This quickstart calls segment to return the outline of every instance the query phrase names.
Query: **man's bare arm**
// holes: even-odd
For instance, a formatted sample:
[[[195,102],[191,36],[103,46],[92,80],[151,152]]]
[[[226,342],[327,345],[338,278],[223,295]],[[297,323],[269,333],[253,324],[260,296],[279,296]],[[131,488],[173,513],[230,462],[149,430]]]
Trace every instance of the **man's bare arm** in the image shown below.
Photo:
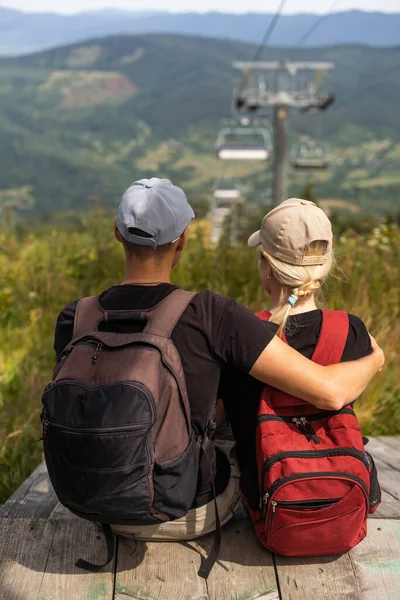
[[[261,381],[297,397],[309,402],[319,408],[329,410],[338,410],[355,399],[360,395],[374,375],[381,370],[384,364],[384,356],[383,352],[372,337],[372,353],[358,360],[326,366],[319,365],[309,360],[283,342],[276,336],[263,351],[251,370],[250,375]]]

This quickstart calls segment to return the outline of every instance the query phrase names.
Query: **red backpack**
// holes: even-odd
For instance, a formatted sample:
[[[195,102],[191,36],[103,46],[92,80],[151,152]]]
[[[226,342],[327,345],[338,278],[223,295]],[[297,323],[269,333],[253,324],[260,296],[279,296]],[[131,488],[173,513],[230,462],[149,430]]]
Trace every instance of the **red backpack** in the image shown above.
[[[257,536],[265,547],[275,553],[288,556],[315,556],[346,552],[366,537],[366,521],[368,512],[374,512],[380,502],[380,490],[372,458],[364,451],[364,442],[356,416],[350,405],[336,411],[321,410],[306,402],[266,385],[263,391],[259,408],[256,434],[258,474],[260,493],[260,512],[250,512]],[[342,311],[322,311],[322,327],[312,358],[317,364],[326,365],[340,362],[345,346],[349,329],[348,314]],[[272,314],[264,312],[257,314],[263,320],[268,320]]]

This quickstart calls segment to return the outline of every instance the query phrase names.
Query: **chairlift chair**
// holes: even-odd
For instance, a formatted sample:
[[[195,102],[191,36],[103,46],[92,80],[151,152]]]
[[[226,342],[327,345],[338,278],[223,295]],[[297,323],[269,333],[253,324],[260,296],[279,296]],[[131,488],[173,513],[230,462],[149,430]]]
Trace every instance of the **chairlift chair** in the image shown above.
[[[229,177],[225,177],[220,180],[215,187],[213,193],[214,198],[218,200],[238,200],[242,197],[242,193],[240,189],[233,180]]]
[[[291,154],[291,163],[294,168],[307,170],[312,169],[326,169],[329,165],[329,159],[327,146],[314,140],[308,140],[306,141],[302,141],[294,145]]]
[[[234,126],[230,127],[224,127],[219,133],[216,146],[217,154],[218,158],[222,160],[267,160],[271,149],[271,135],[268,129],[264,126]]]

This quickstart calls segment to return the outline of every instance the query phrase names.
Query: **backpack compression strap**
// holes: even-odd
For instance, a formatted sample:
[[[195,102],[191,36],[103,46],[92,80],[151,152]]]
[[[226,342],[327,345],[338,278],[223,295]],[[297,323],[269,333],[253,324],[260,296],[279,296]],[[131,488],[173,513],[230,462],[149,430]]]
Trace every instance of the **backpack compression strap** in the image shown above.
[[[199,576],[205,579],[207,579],[216,561],[217,561],[220,549],[222,537],[222,530],[218,507],[215,486],[215,474],[213,466],[214,459],[213,455],[214,447],[213,440],[216,424],[214,420],[210,419],[206,429],[206,431],[202,441],[201,448],[205,456],[211,473],[212,489],[214,503],[216,528],[213,543],[210,552],[206,559],[202,559],[202,564],[198,572]]]
[[[106,540],[107,550],[107,558],[104,563],[99,565],[91,563],[83,559],[78,559],[75,565],[79,568],[83,569],[90,572],[97,572],[109,564],[114,557],[114,540],[112,530],[109,524],[102,524],[103,532]]]
[[[339,363],[342,357],[348,337],[349,327],[349,321],[348,314],[344,311],[326,310],[322,310],[322,324],[318,340],[312,357],[312,361],[323,366],[327,366],[332,364]]]

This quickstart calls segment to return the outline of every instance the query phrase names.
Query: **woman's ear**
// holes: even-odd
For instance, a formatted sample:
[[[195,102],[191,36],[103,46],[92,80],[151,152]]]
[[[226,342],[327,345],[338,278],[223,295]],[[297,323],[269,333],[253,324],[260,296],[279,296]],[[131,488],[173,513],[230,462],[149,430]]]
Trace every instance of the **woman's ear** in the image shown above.
[[[262,252],[263,258],[266,264],[266,275],[267,279],[271,279],[272,277],[272,268],[266,252]]]

